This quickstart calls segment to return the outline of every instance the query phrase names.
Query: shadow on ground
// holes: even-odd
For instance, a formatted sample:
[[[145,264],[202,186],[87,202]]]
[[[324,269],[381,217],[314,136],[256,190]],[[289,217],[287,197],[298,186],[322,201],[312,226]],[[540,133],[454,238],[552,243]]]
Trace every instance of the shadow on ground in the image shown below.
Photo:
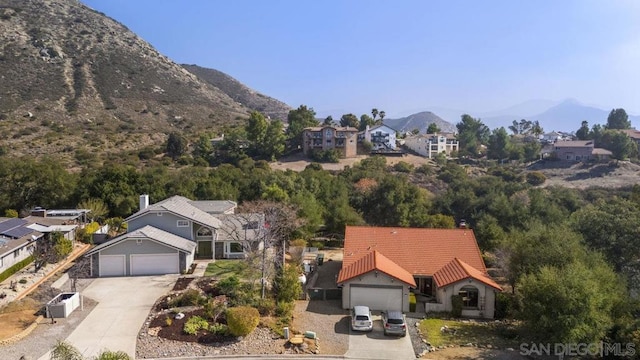
[[[306,311],[314,313],[330,315],[348,315],[348,311],[341,308],[341,300],[310,300],[307,306]]]

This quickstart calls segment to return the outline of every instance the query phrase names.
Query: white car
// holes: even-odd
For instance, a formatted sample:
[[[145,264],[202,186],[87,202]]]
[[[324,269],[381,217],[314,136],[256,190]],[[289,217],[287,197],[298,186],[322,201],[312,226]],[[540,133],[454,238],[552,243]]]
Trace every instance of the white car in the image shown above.
[[[351,312],[351,329],[354,331],[367,331],[369,332],[373,330],[373,321],[370,309],[366,306],[354,306]]]

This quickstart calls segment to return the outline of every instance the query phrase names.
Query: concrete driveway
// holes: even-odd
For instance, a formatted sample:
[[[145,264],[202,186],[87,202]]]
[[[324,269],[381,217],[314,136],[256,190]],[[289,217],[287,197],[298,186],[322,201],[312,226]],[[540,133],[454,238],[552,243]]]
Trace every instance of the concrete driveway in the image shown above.
[[[99,303],[93,310],[68,337],[66,341],[78,348],[86,358],[90,358],[104,350],[123,351],[135,358],[136,341],[138,333],[156,300],[164,294],[171,290],[179,275],[163,275],[157,276],[106,278],[99,278],[93,281],[85,290],[82,295],[95,300]],[[49,352],[39,359],[49,360]]]
[[[349,349],[345,354],[345,358],[352,359],[400,359],[407,360],[416,358],[409,334],[404,337],[386,336],[384,334],[381,317],[378,313],[373,315],[374,324],[373,331],[368,333],[356,332],[350,330],[349,337]]]

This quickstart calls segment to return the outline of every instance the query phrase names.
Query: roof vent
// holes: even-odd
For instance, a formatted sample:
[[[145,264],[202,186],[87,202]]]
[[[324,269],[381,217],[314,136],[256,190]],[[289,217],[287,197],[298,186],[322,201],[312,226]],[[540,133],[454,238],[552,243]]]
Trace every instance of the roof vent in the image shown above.
[[[465,219],[461,219],[459,224],[459,228],[462,229],[466,229],[467,227],[466,221]]]

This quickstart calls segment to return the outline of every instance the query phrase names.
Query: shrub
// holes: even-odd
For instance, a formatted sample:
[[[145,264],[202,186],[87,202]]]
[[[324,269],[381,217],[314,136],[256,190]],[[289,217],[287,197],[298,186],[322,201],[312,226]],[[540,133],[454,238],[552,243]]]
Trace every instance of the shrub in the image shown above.
[[[5,217],[10,218],[17,218],[19,216],[17,211],[13,209],[6,209],[4,215],[5,213]]]
[[[27,282],[27,280],[25,278],[21,278],[18,282],[21,284],[26,284]]]
[[[216,284],[220,292],[230,297],[235,297],[238,290],[239,290],[240,282],[237,276],[232,275],[220,281]]]
[[[33,256],[29,256],[29,257],[15,264],[10,267],[5,271],[1,273],[0,274],[0,282],[4,281],[5,280],[16,273],[23,268],[29,264],[34,260]]]
[[[495,305],[495,310],[494,319],[503,319],[511,315],[514,309],[515,300],[513,295],[508,293],[501,292],[496,294]]]
[[[265,298],[263,299],[258,299],[255,304],[255,306],[258,310],[261,316],[268,316],[275,312],[276,306],[275,301],[272,299]]]
[[[225,295],[220,295],[208,300],[204,307],[205,312],[206,316],[214,322],[217,322],[220,315],[221,315],[225,312],[227,305],[227,299]]]
[[[409,306],[410,312],[415,312],[416,310],[416,297],[414,293],[409,293]]]
[[[328,150],[313,150],[310,154],[311,159],[318,162],[330,162],[335,163],[339,162],[340,156],[340,152],[335,149],[330,149]]]
[[[295,304],[294,302],[287,302],[281,301],[277,303],[275,311],[276,315],[277,316],[284,319],[290,319],[292,315]]]
[[[462,314],[463,302],[462,296],[458,295],[452,295],[451,298],[452,306],[452,310],[451,312],[453,317],[461,317]]]
[[[526,178],[527,183],[528,183],[533,186],[541,185],[546,181],[546,177],[543,173],[536,171],[531,172],[527,173]]]
[[[166,316],[165,321],[165,325],[168,327],[172,325],[173,321],[173,320],[170,316]]]
[[[307,244],[306,240],[302,239],[297,239],[290,241],[290,246],[295,247],[306,247]]]
[[[202,296],[198,290],[193,289],[189,289],[184,292],[173,299],[169,302],[169,307],[178,307],[191,306],[195,306],[203,304],[206,298]]]
[[[239,307],[231,308],[226,311],[226,317],[228,329],[233,336],[245,336],[252,332],[258,325],[260,317],[258,310],[252,307],[246,306],[241,306]]]
[[[409,173],[411,173],[412,172],[414,167],[413,165],[403,161],[400,161],[393,166],[393,169],[398,172]]]
[[[209,324],[207,320],[199,316],[191,316],[186,322],[183,328],[183,331],[185,334],[194,335],[200,330],[209,330]]]
[[[228,336],[229,334],[229,330],[227,325],[219,323],[215,323],[210,325],[208,330],[212,333],[217,335]]]
[[[302,286],[298,278],[299,274],[299,269],[297,266],[289,265],[279,272],[275,280],[275,289],[278,302],[290,302],[297,300],[302,291]]]

